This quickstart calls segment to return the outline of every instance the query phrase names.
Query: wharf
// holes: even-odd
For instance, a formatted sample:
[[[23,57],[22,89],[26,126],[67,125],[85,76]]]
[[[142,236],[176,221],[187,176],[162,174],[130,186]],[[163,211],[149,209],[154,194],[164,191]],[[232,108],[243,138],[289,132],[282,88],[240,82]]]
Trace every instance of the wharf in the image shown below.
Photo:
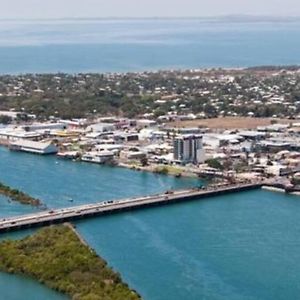
[[[10,231],[42,226],[53,224],[66,222],[103,215],[136,209],[140,209],[148,207],[164,205],[191,200],[195,200],[226,194],[261,188],[264,183],[252,183],[248,184],[224,185],[212,188],[207,188],[203,189],[199,188],[186,190],[167,191],[166,193],[128,199],[112,200],[91,204],[81,205],[67,208],[44,211],[26,215],[7,218],[0,220],[0,233]]]

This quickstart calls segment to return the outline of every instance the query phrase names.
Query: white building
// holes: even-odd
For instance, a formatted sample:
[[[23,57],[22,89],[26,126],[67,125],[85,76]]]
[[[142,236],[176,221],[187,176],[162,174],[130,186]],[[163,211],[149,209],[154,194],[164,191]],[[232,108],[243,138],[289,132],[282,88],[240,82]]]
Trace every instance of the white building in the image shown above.
[[[102,164],[112,161],[114,157],[114,153],[111,151],[103,151],[97,152],[93,151],[91,152],[87,152],[82,156],[81,160],[87,162]]]
[[[144,119],[140,119],[136,121],[137,127],[142,128],[148,128],[156,126],[156,121],[152,120]]]
[[[20,140],[13,142],[9,145],[11,150],[28,152],[38,154],[54,154],[58,152],[58,151],[57,147],[49,142],[48,143],[40,142],[25,140]]]
[[[111,123],[96,123],[98,124],[93,124],[87,127],[86,131],[89,132],[96,132],[100,133],[109,132],[113,132],[115,129],[115,125]]]
[[[20,140],[26,140],[24,139],[31,140],[36,140],[41,139],[43,135],[41,133],[35,132],[27,132],[23,130],[10,128],[5,128],[0,130],[0,139],[3,143],[4,141],[8,142]]]
[[[174,144],[174,160],[180,161],[186,163],[203,163],[205,159],[205,153],[203,147],[202,140],[202,136],[200,135],[183,135],[176,138],[175,137]]]
[[[35,124],[26,125],[22,126],[24,131],[40,131],[45,130],[43,131],[50,130],[63,130],[67,128],[67,127],[65,124],[61,123],[33,123]]]

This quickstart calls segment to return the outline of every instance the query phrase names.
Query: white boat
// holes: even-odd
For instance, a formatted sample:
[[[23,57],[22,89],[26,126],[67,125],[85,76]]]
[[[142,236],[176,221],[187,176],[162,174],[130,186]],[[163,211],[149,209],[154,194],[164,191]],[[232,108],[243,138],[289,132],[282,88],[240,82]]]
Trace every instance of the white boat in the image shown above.
[[[113,160],[114,154],[113,152],[109,151],[102,151],[98,152],[87,152],[82,156],[81,160],[87,162],[102,164]]]
[[[80,154],[76,151],[69,151],[65,152],[58,152],[57,155],[58,157],[68,159],[74,159],[78,157],[79,155]]]

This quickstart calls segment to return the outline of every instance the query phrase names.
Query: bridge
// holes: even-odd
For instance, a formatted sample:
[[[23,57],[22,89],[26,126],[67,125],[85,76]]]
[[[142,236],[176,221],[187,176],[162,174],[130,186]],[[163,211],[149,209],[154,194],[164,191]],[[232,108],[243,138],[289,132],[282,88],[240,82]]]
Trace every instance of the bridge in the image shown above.
[[[250,184],[222,185],[205,188],[198,188],[185,190],[169,191],[161,194],[125,199],[104,201],[99,203],[82,205],[59,209],[43,211],[25,215],[0,219],[0,233],[28,228],[60,223],[109,214],[136,209],[169,204],[174,203],[205,198],[215,196],[236,192],[238,192],[260,188],[262,187],[263,183],[252,183]]]

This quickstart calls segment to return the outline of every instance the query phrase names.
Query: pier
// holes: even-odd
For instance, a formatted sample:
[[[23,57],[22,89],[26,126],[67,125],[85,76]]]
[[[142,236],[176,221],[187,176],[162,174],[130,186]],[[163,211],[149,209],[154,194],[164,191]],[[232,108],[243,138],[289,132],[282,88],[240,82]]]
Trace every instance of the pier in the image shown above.
[[[81,205],[72,207],[43,211],[25,215],[0,219],[0,233],[28,228],[72,221],[125,211],[169,204],[192,200],[196,200],[215,196],[244,191],[261,188],[264,183],[253,183],[249,184],[224,185],[211,188],[199,188],[184,190],[168,191],[162,194],[151,195],[127,199],[113,200],[103,201],[98,203]]]

